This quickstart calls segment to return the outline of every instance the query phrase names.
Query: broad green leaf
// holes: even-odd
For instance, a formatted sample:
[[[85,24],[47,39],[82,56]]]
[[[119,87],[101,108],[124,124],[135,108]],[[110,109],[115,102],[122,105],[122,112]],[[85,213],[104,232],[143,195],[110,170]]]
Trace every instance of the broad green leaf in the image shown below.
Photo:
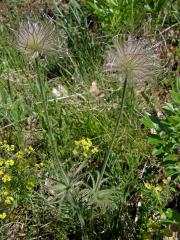
[[[146,113],[146,117],[145,115],[141,120],[141,121],[146,127],[150,128],[154,128],[154,123],[153,122],[147,114]]]
[[[149,137],[148,139],[148,143],[153,144],[165,144],[165,142],[161,139],[157,137]]]
[[[166,212],[166,215],[168,219],[172,219],[173,215],[173,210],[170,208],[168,208]]]
[[[171,91],[171,96],[175,103],[180,104],[180,93],[174,92],[176,91]]]
[[[169,154],[164,158],[165,162],[167,160],[178,160],[178,156],[179,158],[178,154]]]
[[[152,154],[156,156],[162,154],[160,153],[164,153],[164,150],[161,148],[157,149],[156,147],[154,150],[153,148]]]
[[[167,103],[164,107],[163,105],[163,109],[165,109],[169,111],[174,112],[174,107],[171,103]]]

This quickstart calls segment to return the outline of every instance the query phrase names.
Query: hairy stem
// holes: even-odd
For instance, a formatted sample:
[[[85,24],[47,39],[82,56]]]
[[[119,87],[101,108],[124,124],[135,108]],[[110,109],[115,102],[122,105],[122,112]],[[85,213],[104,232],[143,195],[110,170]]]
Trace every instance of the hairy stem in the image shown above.
[[[46,126],[48,130],[48,135],[50,142],[50,143],[54,157],[55,162],[58,162],[60,166],[60,170],[64,180],[67,185],[69,182],[65,172],[59,160],[58,155],[57,146],[53,135],[52,126],[49,119],[47,104],[46,93],[45,94],[44,84],[43,80],[41,76],[40,68],[39,63],[37,58],[35,61],[35,63],[37,74],[37,78],[40,91],[42,104],[43,106],[44,113]],[[55,170],[56,168],[53,162],[53,166]]]
[[[125,76],[125,78],[123,86],[123,90],[122,94],[120,110],[118,118],[116,124],[110,146],[109,146],[107,154],[105,158],[105,160],[102,167],[99,179],[96,186],[96,190],[98,190],[100,186],[105,170],[111,153],[113,148],[114,144],[118,131],[121,121],[124,105],[125,100],[125,96],[127,85],[127,76]]]

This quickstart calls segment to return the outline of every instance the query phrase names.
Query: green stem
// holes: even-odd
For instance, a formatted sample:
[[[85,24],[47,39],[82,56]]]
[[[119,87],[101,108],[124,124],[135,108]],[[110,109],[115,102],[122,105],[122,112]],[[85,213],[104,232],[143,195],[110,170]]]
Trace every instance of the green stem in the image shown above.
[[[134,32],[134,0],[132,0],[131,7],[131,23],[132,29]]]
[[[10,81],[9,72],[8,70],[8,77],[7,82],[8,90],[11,100],[13,100],[13,95]]]
[[[99,188],[104,174],[110,155],[112,151],[116,136],[117,136],[118,131],[121,121],[121,119],[123,111],[125,99],[125,95],[127,86],[127,76],[125,76],[125,78],[123,86],[123,90],[122,94],[120,110],[119,115],[117,120],[115,129],[113,135],[110,146],[109,147],[105,160],[103,164],[99,179],[96,185],[96,192]]]
[[[61,173],[66,184],[70,183],[69,182],[67,177],[62,166],[60,161],[59,161],[57,149],[57,144],[56,146],[55,140],[53,136],[52,127],[49,118],[47,106],[47,102],[46,95],[44,89],[44,85],[43,81],[41,77],[41,74],[38,59],[36,59],[35,62],[37,73],[38,80],[38,84],[40,89],[40,91],[42,102],[43,107],[45,115],[45,118],[46,126],[48,130],[48,134],[51,146],[53,151],[54,157],[55,162],[59,162],[60,168]],[[54,162],[53,165],[54,169],[56,169],[54,165]]]

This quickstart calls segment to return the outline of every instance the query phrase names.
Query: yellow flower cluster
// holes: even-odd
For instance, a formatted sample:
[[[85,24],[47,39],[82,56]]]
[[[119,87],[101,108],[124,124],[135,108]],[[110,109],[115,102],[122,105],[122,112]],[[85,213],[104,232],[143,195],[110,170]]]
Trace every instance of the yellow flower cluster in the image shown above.
[[[15,150],[15,146],[14,145],[10,145],[6,143],[8,142],[5,140],[4,141],[0,141],[0,149],[3,150],[7,151],[8,152],[13,152]]]
[[[5,141],[0,141],[0,196],[0,220],[4,220],[7,216],[7,212],[10,207],[7,205],[12,205],[15,200],[13,196],[14,191],[19,191],[18,189],[14,189],[14,182],[18,182],[21,181],[21,187],[23,183],[25,188],[29,191],[33,190],[35,186],[35,181],[30,180],[29,177],[20,179],[19,178],[21,175],[16,175],[16,171],[19,170],[17,171],[23,172],[24,176],[29,176],[29,172],[33,176],[32,168],[33,166],[35,171],[42,168],[43,167],[43,163],[36,163],[36,158],[32,156],[30,156],[34,151],[34,150],[31,146],[20,150],[17,152],[15,152],[15,147],[14,145],[10,145]]]
[[[4,174],[4,177],[3,175],[2,180],[4,183],[9,182],[12,180],[12,176],[9,174]]]
[[[35,150],[30,146],[31,147],[24,148],[24,149],[17,152],[16,154],[16,158],[18,159],[22,159],[26,156],[30,154]]]
[[[18,151],[15,155],[18,163],[18,166],[19,170],[24,171],[25,171],[26,168],[28,168],[28,163],[26,159],[27,159],[27,157],[35,150],[30,146],[28,147]]]
[[[0,164],[0,179],[3,183],[10,182],[12,179],[12,177],[10,173],[9,172],[9,168],[13,166],[14,164],[14,160],[10,159],[12,160],[2,161],[1,159]]]
[[[4,202],[6,203],[4,204],[9,204],[13,203],[14,199],[12,196],[7,196]]]
[[[149,190],[150,190],[154,191],[153,190],[160,193],[161,192],[165,189],[168,184],[169,186],[169,184],[171,181],[171,177],[166,177],[162,179],[162,183],[160,184],[158,184],[154,185],[148,182],[144,183],[145,188]]]
[[[154,190],[158,192],[161,192],[163,190],[162,186],[158,184],[159,185],[155,186],[147,182],[148,183],[144,183],[144,186],[149,190]]]
[[[6,218],[7,214],[4,212],[2,213],[0,213],[0,219],[2,219],[2,220]]]
[[[0,193],[0,204],[3,209],[4,204],[5,205],[9,205],[13,203],[14,201],[14,199],[10,190],[8,190],[8,187],[13,178],[11,173],[12,171],[11,167],[12,168],[14,166],[15,162],[13,158],[15,147],[16,146],[7,144],[7,141],[3,140],[5,141],[0,141],[0,182],[1,186]],[[0,219],[5,219],[7,215],[6,212],[0,212]]]
[[[3,205],[10,205],[14,202],[14,198],[12,197],[11,193],[7,188],[3,188],[3,192],[2,190],[0,197],[1,203],[1,205],[5,204]],[[7,214],[5,212],[1,212],[3,213],[0,213],[0,219],[2,219],[2,220],[6,218]]]
[[[35,185],[33,181],[28,181],[26,185],[26,188],[29,189],[27,190],[31,192],[33,189]]]
[[[88,138],[82,138],[81,140],[77,141],[75,141],[75,143],[76,147],[74,148],[72,152],[74,156],[78,155],[82,155],[81,154],[86,158],[91,156],[91,154],[95,154],[99,152],[99,149],[97,147],[93,147],[92,141]]]
[[[14,164],[14,160],[10,159],[8,160],[0,160],[0,167],[3,167],[3,165],[8,168],[9,167],[13,166]]]
[[[43,168],[44,166],[44,164],[42,162],[34,165],[39,169]]]

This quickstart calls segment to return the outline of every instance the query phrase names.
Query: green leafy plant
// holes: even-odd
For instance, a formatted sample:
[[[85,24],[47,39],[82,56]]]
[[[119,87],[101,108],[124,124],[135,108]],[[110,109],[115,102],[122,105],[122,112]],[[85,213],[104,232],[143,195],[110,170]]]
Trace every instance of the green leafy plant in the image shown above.
[[[103,0],[98,1],[90,0],[86,0],[88,1],[84,1],[84,3],[87,8],[93,15],[99,19],[102,25],[102,29],[107,32],[117,33],[118,31],[127,29],[131,29],[131,31],[134,26],[133,24],[135,19],[135,14],[137,14],[137,6],[142,6],[140,1],[124,1],[113,0],[115,1],[107,0],[103,1]]]
[[[100,1],[92,0],[84,0],[83,3],[91,14],[98,20],[102,27],[102,30],[106,32],[114,33],[131,31],[140,28],[142,19],[147,18],[148,20],[148,16],[152,16],[151,24],[155,26],[163,25],[171,19],[175,19],[176,22],[178,19],[178,12],[175,7],[178,5],[177,1],[171,0],[172,1],[157,0],[159,1],[151,0],[120,0],[122,1],[116,0],[98,0]]]
[[[177,83],[176,91],[174,90],[171,91],[171,96],[174,103],[166,103],[163,107],[164,112],[162,118],[158,118],[158,117],[151,114],[147,113],[142,120],[146,127],[152,128],[155,133],[148,137],[148,142],[153,145],[153,150],[152,152],[153,156],[157,157],[160,163],[160,166],[165,168],[167,175],[174,179],[179,178],[180,168],[179,162],[180,134],[180,106],[179,108],[180,100],[180,95],[179,80],[178,78]]]
[[[178,232],[180,228],[180,213],[177,211],[170,208],[166,209],[160,209],[159,213],[162,214],[156,219],[150,219],[147,225],[148,229],[148,230],[143,232],[142,234],[142,238],[144,239],[148,239],[150,240],[155,238],[162,239],[165,237],[175,237],[176,233],[178,233]]]

